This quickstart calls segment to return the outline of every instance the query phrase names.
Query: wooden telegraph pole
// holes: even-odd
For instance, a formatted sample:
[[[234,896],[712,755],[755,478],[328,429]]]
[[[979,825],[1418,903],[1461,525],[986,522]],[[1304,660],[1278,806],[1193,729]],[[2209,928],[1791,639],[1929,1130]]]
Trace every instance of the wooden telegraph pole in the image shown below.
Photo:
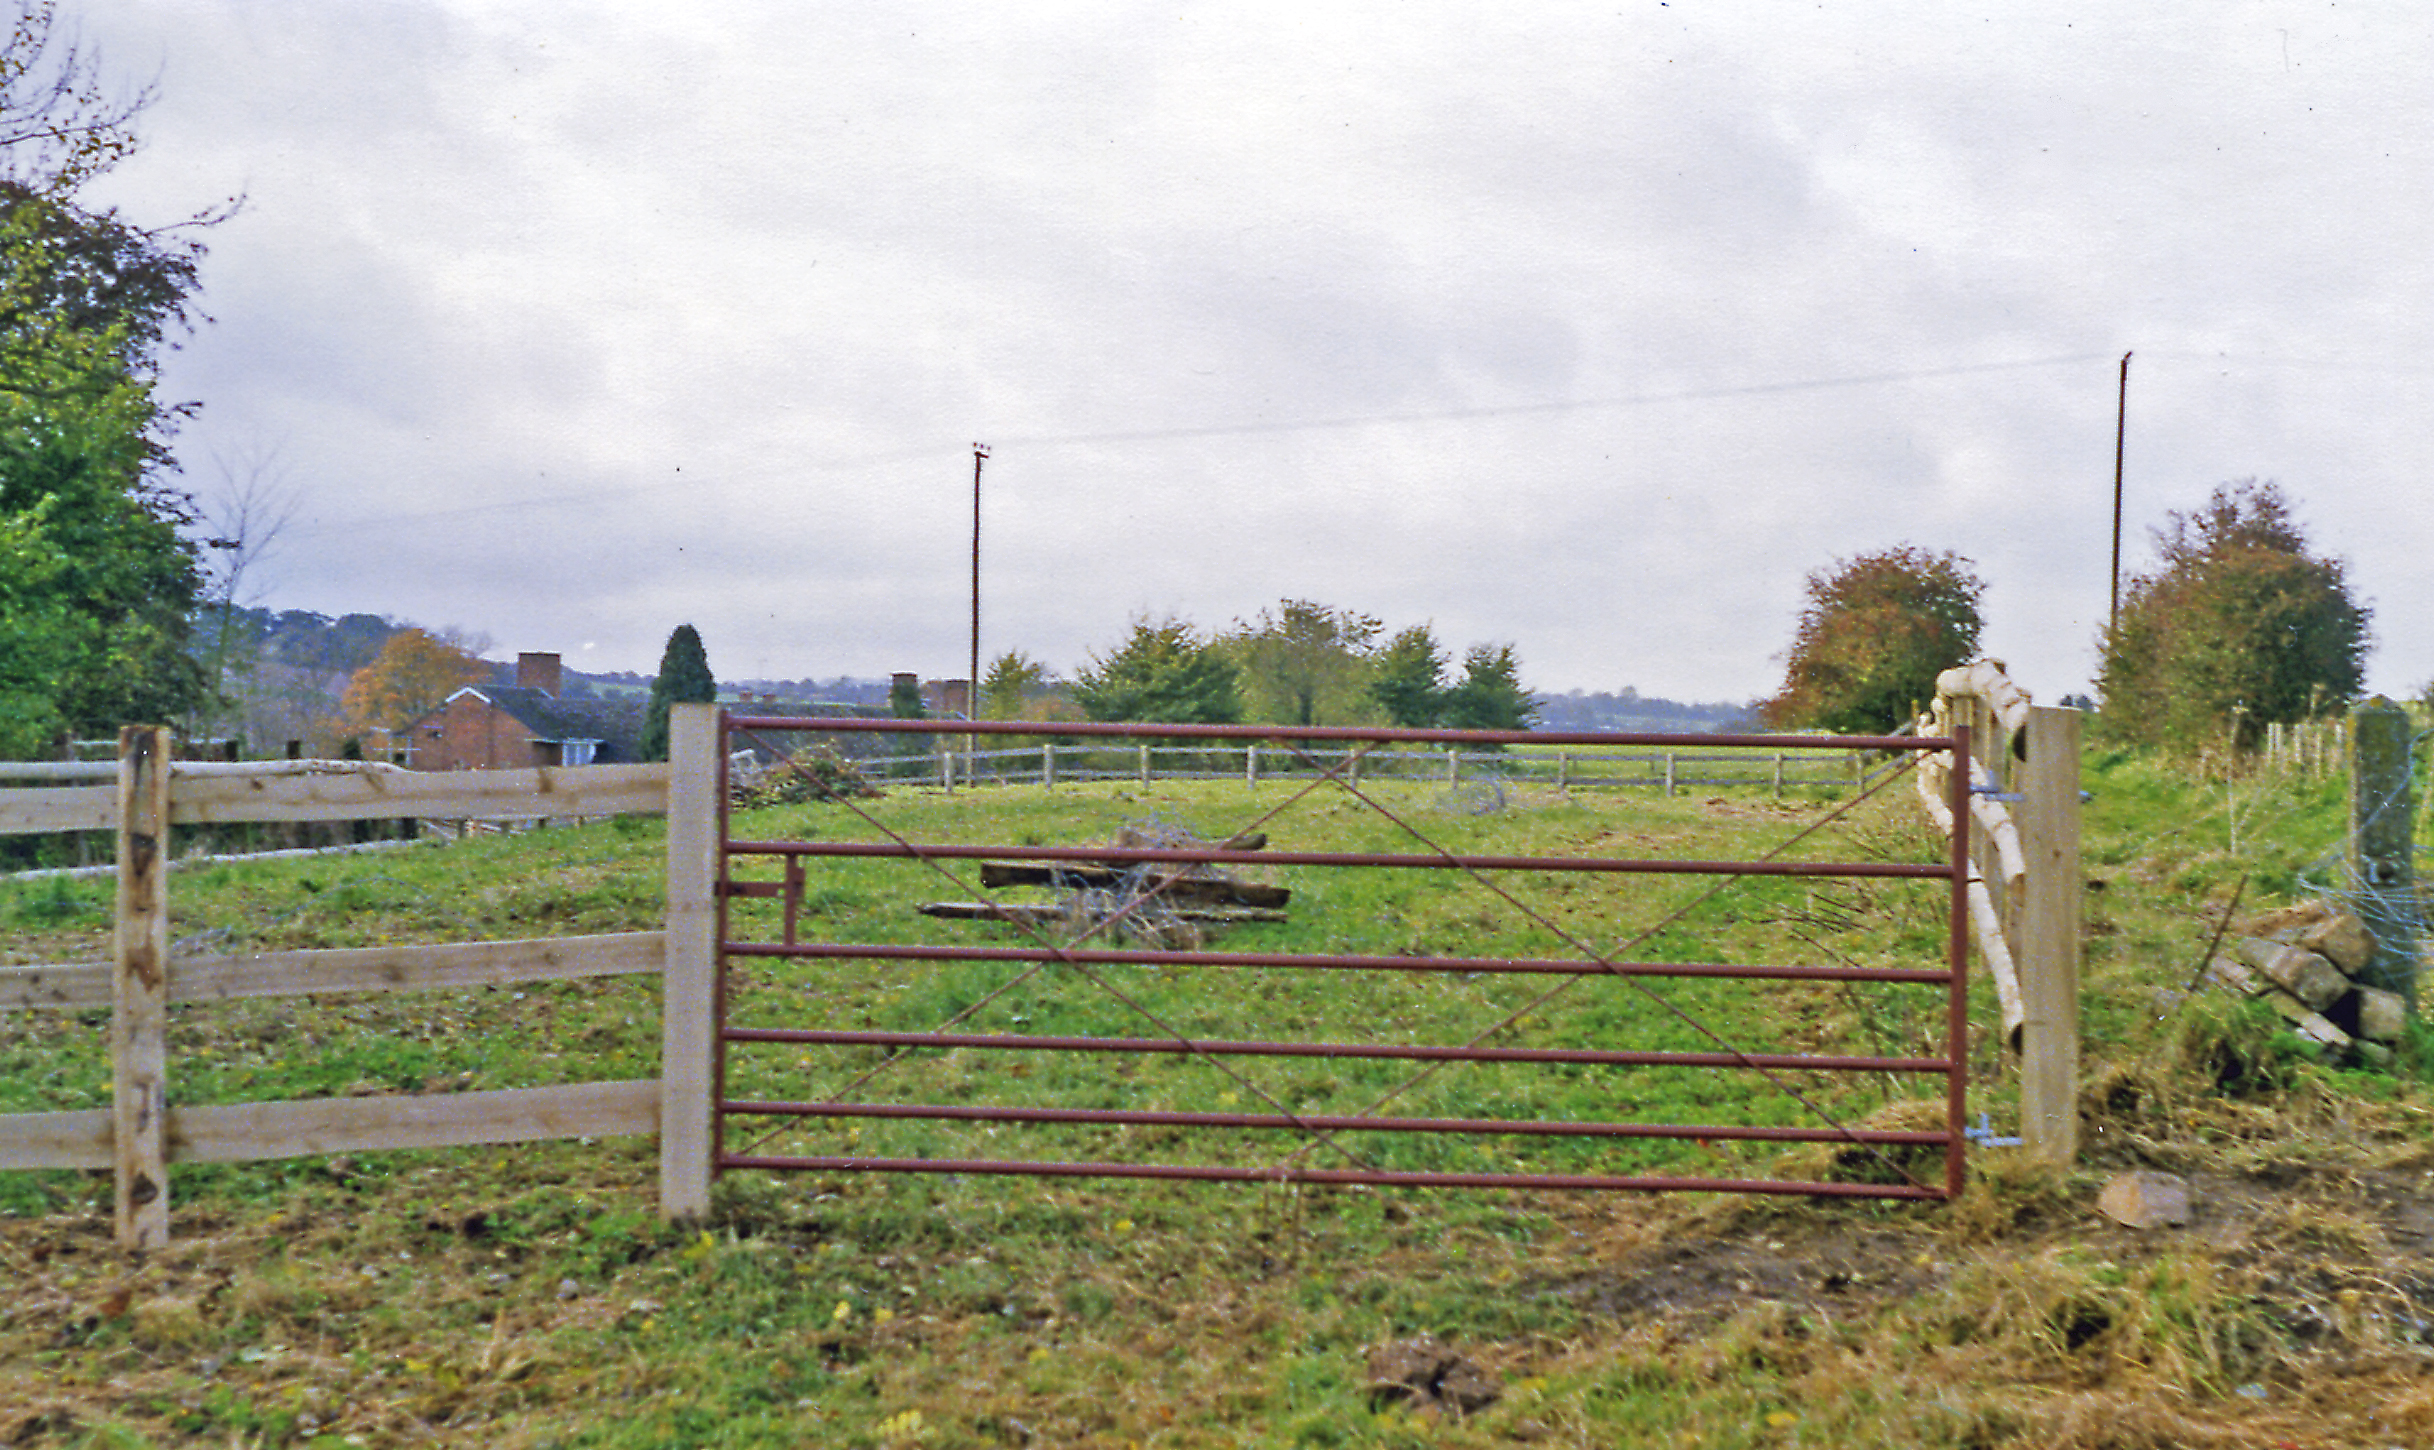
[[[2126,434],[2126,392],[2131,353],[2125,352],[2120,362],[2118,395],[2111,563],[2111,602],[2108,617],[2108,633],[2117,628],[2120,596],[2121,548],[2122,543],[2124,458]]]

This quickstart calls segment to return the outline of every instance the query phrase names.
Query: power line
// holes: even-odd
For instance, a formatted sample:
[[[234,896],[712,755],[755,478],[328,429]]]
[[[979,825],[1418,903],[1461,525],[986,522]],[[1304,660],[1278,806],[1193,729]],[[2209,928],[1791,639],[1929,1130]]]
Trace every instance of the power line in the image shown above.
[[[2110,353],[2080,353],[2028,359],[1680,390],[1513,405],[1170,428],[1002,437],[991,446],[1043,448],[1109,443],[1136,443],[1307,432],[1376,426],[1455,422],[1821,391],[2069,365],[2109,359]],[[663,485],[647,484],[347,520],[345,527],[379,525],[566,504],[590,504],[649,493]],[[783,469],[835,472],[962,455],[970,445],[917,448],[830,461],[790,456]],[[323,532],[330,527],[299,529],[300,534]]]

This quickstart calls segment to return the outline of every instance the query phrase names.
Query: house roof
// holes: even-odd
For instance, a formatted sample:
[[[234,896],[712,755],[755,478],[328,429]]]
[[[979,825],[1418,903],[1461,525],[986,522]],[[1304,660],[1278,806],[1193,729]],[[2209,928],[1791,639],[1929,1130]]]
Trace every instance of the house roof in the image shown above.
[[[603,742],[611,759],[628,760],[637,759],[646,701],[637,696],[571,698],[551,695],[536,688],[520,686],[467,686],[450,697],[451,701],[470,693],[531,729],[536,740],[547,742],[587,740]]]

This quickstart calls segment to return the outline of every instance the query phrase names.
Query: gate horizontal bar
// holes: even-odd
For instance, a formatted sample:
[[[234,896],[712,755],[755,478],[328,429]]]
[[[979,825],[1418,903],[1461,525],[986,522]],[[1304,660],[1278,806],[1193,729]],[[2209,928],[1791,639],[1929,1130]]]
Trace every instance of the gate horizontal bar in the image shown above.
[[[1000,859],[1107,865],[1182,863],[1186,864],[1404,868],[1503,871],[1949,879],[1954,873],[1949,864],[1871,862],[1715,861],[1562,857],[1308,852],[1175,848],[1027,847],[877,842],[731,840],[725,849],[737,856],[947,860]]]
[[[1945,1196],[1934,1189],[1908,1185],[1813,1181],[1675,1177],[1234,1167],[1214,1165],[723,1155],[717,1160],[719,1168],[853,1172],[924,1172],[945,1174],[1115,1178],[1414,1187],[1559,1189],[1633,1191],[1693,1191],[1935,1201]]]
[[[1364,1116],[1209,1113],[1157,1110],[1062,1109],[986,1105],[730,1100],[719,1103],[721,1112],[755,1116],[1053,1123],[1105,1125],[1216,1127],[1220,1128],[1520,1135],[1557,1137],[1939,1145],[1947,1140],[1941,1131],[1776,1127],[1737,1125],[1583,1123],[1536,1120],[1397,1118]]]
[[[1474,974],[1522,974],[1945,984],[1952,979],[1947,968],[1883,968],[1715,963],[1607,962],[1573,959],[1382,956],[1276,953],[831,943],[727,943],[728,955],[842,960],[885,959],[955,962],[1077,963],[1087,965],[1373,970]]]
[[[1935,736],[1867,736],[1423,729],[1398,727],[1233,725],[1138,722],[1071,722],[861,718],[798,718],[729,714],[725,722],[731,731],[813,732],[826,734],[897,733],[959,736],[1010,735],[1037,739],[1098,738],[1302,742],[1415,742],[1447,745],[1494,744],[1658,746],[1669,745],[1767,750],[1949,751],[1952,738]]]
[[[1946,1058],[1849,1057],[1746,1053],[1682,1053],[1544,1048],[1473,1048],[1432,1045],[1299,1043],[1158,1038],[1076,1037],[730,1027],[721,1030],[721,1041],[817,1045],[1121,1052],[1208,1055],[1482,1062],[1562,1063],[1621,1066],[1741,1067],[1770,1069],[1947,1073],[1954,1065]]]

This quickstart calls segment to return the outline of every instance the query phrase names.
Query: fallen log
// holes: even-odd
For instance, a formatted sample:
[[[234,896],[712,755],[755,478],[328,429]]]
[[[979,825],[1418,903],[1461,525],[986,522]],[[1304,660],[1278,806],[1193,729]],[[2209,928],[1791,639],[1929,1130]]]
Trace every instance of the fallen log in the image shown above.
[[[1289,888],[1203,876],[1122,871],[1106,866],[1013,862],[982,862],[981,885],[991,889],[1015,886],[1043,886],[1065,889],[1112,889],[1129,886],[1164,903],[1281,908],[1288,904],[1292,894]]]
[[[2233,949],[2234,957],[2264,974],[2311,1010],[2322,1011],[2350,991],[2350,979],[2329,961],[2312,951],[2263,938],[2242,939]]]
[[[935,918],[965,920],[993,920],[1025,925],[1049,925],[1075,920],[1073,911],[1063,904],[1013,904],[985,902],[935,902],[919,904],[918,913]],[[1162,901],[1150,904],[1158,917],[1202,924],[1282,923],[1289,920],[1288,913],[1280,909],[1253,907],[1199,907],[1169,908]]]
[[[2205,975],[2223,986],[2265,1001],[2291,1024],[2295,1036],[2333,1052],[2378,1065],[2390,1061],[2390,1050],[2377,1043],[2358,1040],[2333,1022],[2299,1002],[2258,971],[2233,957],[2217,956],[2210,964]]]

